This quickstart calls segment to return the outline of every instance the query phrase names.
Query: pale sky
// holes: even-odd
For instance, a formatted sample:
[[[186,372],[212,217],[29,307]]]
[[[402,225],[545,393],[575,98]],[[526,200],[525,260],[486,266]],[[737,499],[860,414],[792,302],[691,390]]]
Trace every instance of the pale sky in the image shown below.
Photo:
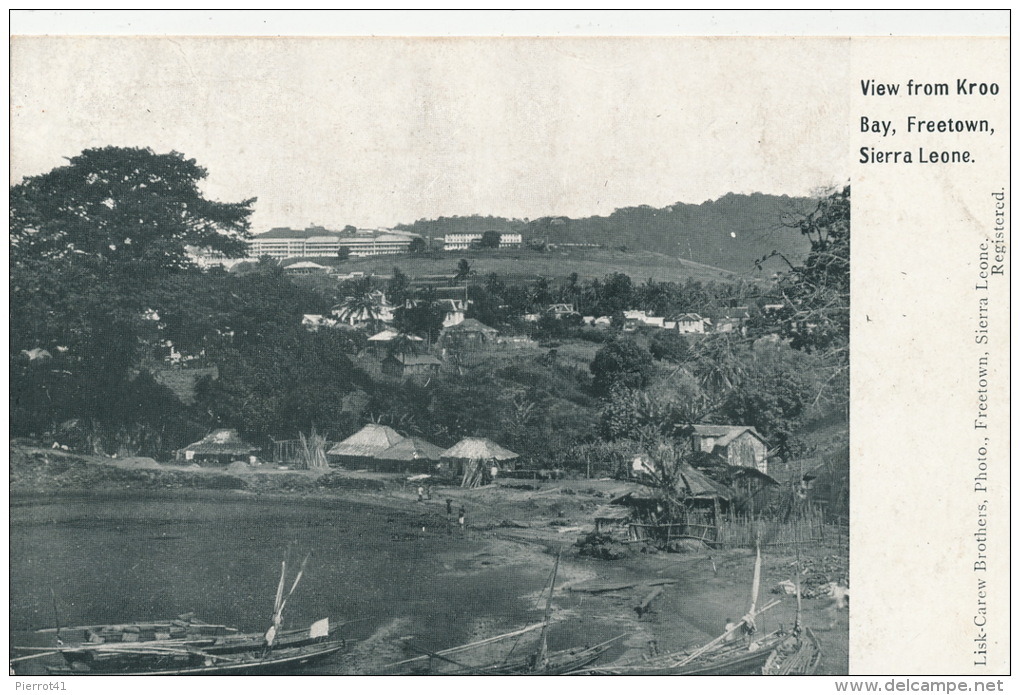
[[[109,145],[149,147],[158,152],[177,150],[209,169],[205,194],[225,202],[257,197],[252,229],[258,233],[274,226],[387,227],[421,218],[478,213],[514,217],[605,215],[622,206],[704,202],[730,192],[805,195],[849,180],[851,134],[849,40],[817,38],[729,39],[683,38],[405,39],[25,37],[13,39],[11,51],[11,181],[50,170],[85,148]]]

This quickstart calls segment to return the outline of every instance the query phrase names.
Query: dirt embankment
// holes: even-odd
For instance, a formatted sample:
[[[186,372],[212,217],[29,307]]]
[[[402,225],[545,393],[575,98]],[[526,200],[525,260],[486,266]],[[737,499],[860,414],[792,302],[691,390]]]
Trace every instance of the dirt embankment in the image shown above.
[[[150,458],[138,457],[120,459],[78,455],[58,449],[46,449],[11,443],[9,480],[11,493],[42,494],[58,491],[108,489],[182,489],[239,490],[258,492],[297,492],[308,493],[331,490],[381,490],[385,484],[376,480],[347,477],[334,472],[288,471],[265,467],[253,467],[243,464],[222,468],[207,468],[161,464]]]

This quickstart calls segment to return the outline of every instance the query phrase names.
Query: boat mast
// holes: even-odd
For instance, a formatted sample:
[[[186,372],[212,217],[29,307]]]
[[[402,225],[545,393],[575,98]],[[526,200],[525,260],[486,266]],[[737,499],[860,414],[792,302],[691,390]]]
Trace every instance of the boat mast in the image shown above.
[[[549,593],[547,600],[542,629],[540,636],[539,647],[534,663],[533,670],[537,670],[544,669],[547,664],[547,632],[551,614],[553,593],[560,560],[561,551],[558,550],[549,586]]]

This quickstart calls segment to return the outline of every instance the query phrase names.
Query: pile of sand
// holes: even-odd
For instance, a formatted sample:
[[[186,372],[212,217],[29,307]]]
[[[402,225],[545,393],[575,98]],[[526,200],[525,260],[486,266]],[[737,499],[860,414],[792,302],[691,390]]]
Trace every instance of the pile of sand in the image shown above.
[[[248,463],[239,460],[233,462],[226,468],[226,472],[233,474],[247,474],[251,473],[253,469]]]

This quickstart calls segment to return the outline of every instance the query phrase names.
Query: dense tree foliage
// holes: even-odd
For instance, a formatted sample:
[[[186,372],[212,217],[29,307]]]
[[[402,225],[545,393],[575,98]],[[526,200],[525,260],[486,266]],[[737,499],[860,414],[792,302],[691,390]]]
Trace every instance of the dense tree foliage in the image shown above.
[[[652,370],[652,357],[648,350],[640,345],[634,338],[622,337],[607,344],[597,352],[590,366],[590,370],[593,375],[593,386],[597,394],[609,396],[615,387],[636,388],[644,388],[650,381]]]
[[[812,211],[787,218],[784,223],[798,230],[810,243],[810,252],[802,265],[791,264],[791,268],[779,285],[784,304],[777,314],[784,336],[789,337],[793,348],[830,353],[843,363],[848,359],[850,285],[850,186],[846,187],[819,201]]]
[[[789,458],[805,451],[804,426],[827,413],[826,390],[845,393],[848,318],[849,188],[785,220],[811,247],[772,287],[762,283],[640,282],[623,273],[585,280],[575,272],[560,277],[476,276],[467,259],[461,259],[455,273],[469,302],[466,315],[511,335],[526,335],[539,343],[522,353],[502,352],[448,360],[440,372],[424,380],[400,380],[378,374],[378,354],[364,351],[370,331],[381,329],[382,291],[395,309],[393,328],[402,333],[388,348],[399,355],[430,349],[443,327],[447,307],[434,288],[395,269],[387,282],[368,277],[336,283],[332,279],[291,277],[269,258],[227,271],[190,267],[185,246],[200,246],[232,255],[245,236],[251,201],[232,204],[204,201],[197,186],[205,171],[179,154],[111,148],[87,151],[53,173],[28,179],[11,189],[11,431],[26,435],[49,434],[87,449],[164,455],[216,427],[234,427],[259,445],[315,428],[338,440],[372,420],[448,447],[464,436],[487,436],[520,454],[526,467],[560,466],[603,474],[626,466],[634,452],[682,447],[685,426],[697,422],[756,426],[779,456]],[[625,325],[624,312],[634,310],[671,319],[688,312],[714,319],[731,313],[752,315],[751,329],[701,335]],[[190,398],[165,387],[169,356],[211,369]],[[302,327],[302,315],[330,313],[357,325]],[[582,316],[612,316],[611,328],[583,325]],[[655,226],[655,210],[636,209],[632,214]],[[481,228],[512,230],[532,223],[492,224]]]
[[[498,231],[488,230],[483,233],[479,243],[480,248],[499,249],[501,242],[501,236]]]
[[[61,167],[42,175],[29,177],[10,190],[12,260],[74,257],[79,262],[85,259],[128,265],[138,272],[182,268],[188,265],[187,245],[220,252],[229,257],[243,257],[247,252],[248,220],[255,199],[229,204],[204,199],[198,184],[208,175],[205,169],[178,153],[156,154],[150,149],[108,147],[86,150]]]
[[[77,418],[93,433],[93,443],[109,438],[119,427],[137,425],[147,413],[132,406],[137,388],[153,392],[151,385],[137,379],[136,367],[145,350],[161,307],[174,305],[163,290],[172,277],[191,272],[187,246],[193,246],[235,256],[243,254],[253,199],[235,203],[220,203],[203,198],[199,186],[207,171],[178,153],[158,155],[147,149],[109,147],[87,150],[47,174],[29,177],[10,189],[11,308],[11,391],[12,431],[25,434],[52,430],[63,420]],[[24,361],[23,354],[40,354],[43,350],[50,358]]]
[[[308,332],[293,323],[289,327],[277,329],[263,335],[258,344],[244,344],[224,349],[217,355],[218,379],[207,378],[199,384],[197,405],[216,425],[236,428],[254,441],[265,442],[270,438],[287,439],[314,426],[320,431],[331,432],[345,419],[343,408],[344,398],[359,385],[367,384],[367,379],[355,369],[344,351],[349,348],[342,333],[335,331]]]

